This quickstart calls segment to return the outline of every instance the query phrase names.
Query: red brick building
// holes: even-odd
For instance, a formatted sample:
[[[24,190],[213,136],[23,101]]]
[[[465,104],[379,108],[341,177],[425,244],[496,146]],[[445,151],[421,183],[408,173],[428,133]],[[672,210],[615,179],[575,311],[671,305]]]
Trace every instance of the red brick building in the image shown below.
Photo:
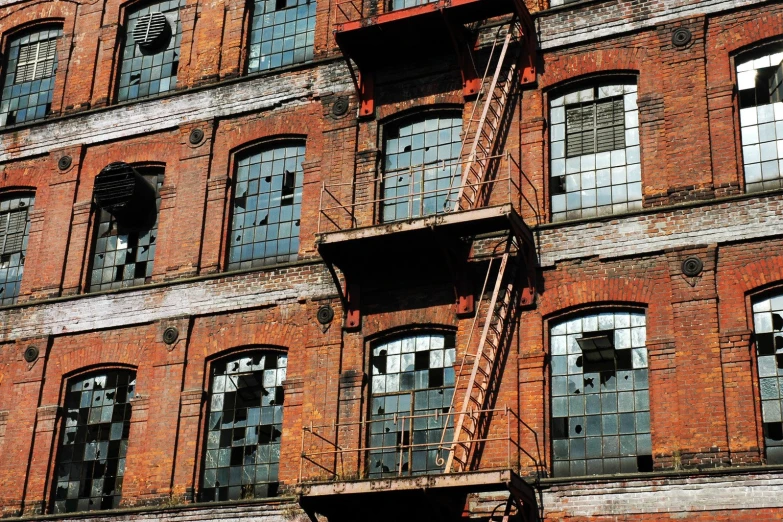
[[[0,504],[3,516],[53,519],[335,521],[440,520],[781,520],[783,512],[783,2],[771,1],[494,0],[305,0],[109,2],[2,0],[0,4]]]

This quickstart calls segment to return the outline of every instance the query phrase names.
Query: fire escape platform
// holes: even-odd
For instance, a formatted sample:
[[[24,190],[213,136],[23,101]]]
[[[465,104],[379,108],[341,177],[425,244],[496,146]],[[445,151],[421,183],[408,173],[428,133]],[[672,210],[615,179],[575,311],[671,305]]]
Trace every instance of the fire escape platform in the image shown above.
[[[409,59],[412,51],[415,56],[451,48],[451,33],[455,24],[465,24],[502,15],[517,13],[530,19],[522,0],[442,0],[435,2],[360,18],[357,11],[356,16],[346,9],[346,21],[337,23],[335,27],[335,38],[342,51],[361,67],[372,62],[392,63],[398,59]],[[340,5],[353,5],[349,1]]]
[[[532,233],[511,204],[507,204],[457,212],[432,215],[424,217],[372,226],[319,234],[315,237],[317,248],[324,260],[344,270],[354,267],[365,267],[376,272],[379,264],[385,260],[393,263],[402,258],[414,257],[417,265],[421,266],[425,258],[434,261],[441,257],[444,241],[449,242],[482,234],[512,230],[524,241],[533,244]]]
[[[380,520],[374,513],[385,512],[390,519],[397,520],[404,518],[409,521],[420,520],[432,520],[431,513],[422,508],[423,503],[442,502],[442,509],[451,509],[461,514],[467,494],[472,493],[506,491],[525,507],[525,511],[535,511],[536,497],[534,488],[512,470],[503,469],[449,474],[399,477],[300,484],[294,488],[301,506],[308,513],[316,512],[342,520],[340,516],[350,506],[349,511],[362,514],[359,520]]]

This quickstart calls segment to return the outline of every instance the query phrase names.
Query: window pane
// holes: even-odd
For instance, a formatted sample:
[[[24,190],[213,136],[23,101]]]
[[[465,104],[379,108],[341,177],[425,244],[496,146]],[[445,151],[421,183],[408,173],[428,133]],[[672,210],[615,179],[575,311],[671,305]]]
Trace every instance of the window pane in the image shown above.
[[[41,119],[50,112],[57,64],[57,42],[62,33],[62,28],[49,28],[25,34],[9,41],[3,86],[3,94],[0,103],[0,126],[8,125]]]
[[[130,399],[135,395],[135,373],[127,370],[110,370],[87,377],[69,381],[66,395],[65,416],[57,462],[54,513],[118,508],[121,497],[131,413]]]
[[[756,300],[753,304],[756,349],[762,412],[762,418],[766,432],[765,443],[767,458],[770,463],[777,462],[778,456],[783,447],[783,440],[781,424],[783,420],[783,392],[780,387],[783,383],[783,293]]]
[[[254,5],[248,52],[248,73],[257,72],[312,60],[315,24],[316,2],[307,0],[257,0]]]
[[[551,431],[554,461],[554,472],[558,477],[579,474],[605,474],[619,472],[617,457],[652,457],[648,444],[637,444],[637,440],[648,441],[650,430],[646,348],[644,344],[645,314],[637,312],[609,312],[572,318],[553,325],[550,332],[550,347],[567,346],[569,356],[552,356],[552,420]],[[626,468],[636,461],[630,458],[626,463]],[[556,364],[556,358],[567,360]],[[575,443],[585,437],[587,441]],[[584,458],[589,459],[585,467]]]
[[[258,151],[238,159],[235,180],[231,236],[229,240],[229,255],[228,270],[295,261],[298,256],[303,177],[302,163],[304,159],[305,145],[300,143],[292,143],[277,148]]]
[[[277,494],[284,397],[282,383],[286,376],[287,355],[274,352],[255,352],[250,354],[214,363],[212,367],[212,377],[210,385],[210,421],[207,426],[207,446],[204,456],[201,495],[201,501],[232,500],[273,496]]]

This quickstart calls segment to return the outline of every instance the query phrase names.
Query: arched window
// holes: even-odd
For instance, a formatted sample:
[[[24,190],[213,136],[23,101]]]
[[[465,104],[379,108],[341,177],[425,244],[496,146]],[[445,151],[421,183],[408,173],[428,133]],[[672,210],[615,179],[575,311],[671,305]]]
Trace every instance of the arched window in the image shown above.
[[[175,89],[177,80],[177,72],[180,59],[180,45],[182,29],[179,13],[181,7],[185,6],[185,0],[170,0],[153,3],[132,11],[127,16],[125,41],[121,51],[117,101],[123,101],[150,96]]]
[[[148,186],[150,205],[154,196],[154,214],[148,223],[137,223],[134,219],[136,214],[129,218],[129,211],[140,208],[143,202],[131,200],[116,209],[108,205],[98,210],[92,262],[91,266],[89,286],[90,291],[105,290],[140,285],[150,281],[152,275],[156,246],[158,219],[160,204],[160,191],[164,178],[164,166],[137,166],[133,167],[120,163],[115,163],[106,167],[102,173],[108,171],[113,165],[122,165],[116,169],[121,175],[128,172],[141,177]],[[96,180],[96,197],[100,189]],[[104,184],[111,190],[111,182]]]
[[[550,99],[551,210],[553,222],[629,211],[642,207],[642,193],[636,84],[627,82],[594,85]]]
[[[131,400],[135,394],[136,379],[134,371],[117,369],[93,373],[88,377],[79,377],[68,381],[65,397],[65,414],[61,441],[57,459],[54,512],[59,513],[117,508],[121,499],[131,415]]]
[[[652,450],[651,446],[645,314],[640,312],[605,312],[580,316],[556,323],[550,330],[552,414],[551,434],[553,449],[554,475],[559,477],[644,471],[652,471]]]
[[[445,212],[455,204],[460,182],[460,168],[459,161],[462,125],[461,114],[456,112],[420,114],[399,124],[390,124],[384,127],[383,193],[382,222],[389,222]]]
[[[455,337],[453,333],[427,333],[407,336],[373,344],[370,362],[372,369],[368,472],[370,477],[390,475],[415,475],[443,472],[444,466],[438,458],[445,458],[447,451],[438,449],[442,436],[447,443],[453,439],[453,417],[442,414],[449,413],[454,392]]]
[[[243,156],[238,159],[235,178],[228,269],[238,269],[294,261],[298,258],[303,175],[302,164],[305,152],[305,143],[295,142],[262,149]]]
[[[316,15],[316,0],[255,0],[249,38],[249,55],[247,68],[249,73],[263,71],[312,60]]]
[[[746,192],[777,189],[783,186],[783,147],[780,140],[783,140],[783,43],[777,43],[762,50],[738,57],[736,68],[739,94],[741,135]]]
[[[272,351],[257,351],[213,363],[211,369],[209,412],[207,422],[206,447],[203,466],[200,496],[202,501],[232,500],[273,496],[277,493],[283,416],[284,391],[282,385],[286,377],[287,355]]]
[[[760,394],[761,394],[763,429],[767,464],[783,464],[783,395],[781,391],[783,387],[783,292],[754,301],[753,305],[754,325]]]
[[[10,40],[7,50],[4,75],[2,96],[0,98],[0,126],[8,125],[41,119],[50,112],[57,64],[57,42],[62,33],[62,27],[48,27],[27,32]]]
[[[29,215],[34,205],[34,196],[30,194],[9,196],[0,199],[0,304],[14,304],[18,296],[22,278],[30,228],[30,219]]]

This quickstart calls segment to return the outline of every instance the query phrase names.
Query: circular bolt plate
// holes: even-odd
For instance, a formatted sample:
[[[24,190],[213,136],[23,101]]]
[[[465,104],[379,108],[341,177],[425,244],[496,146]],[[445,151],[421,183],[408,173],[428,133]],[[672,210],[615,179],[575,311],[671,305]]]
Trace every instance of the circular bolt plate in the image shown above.
[[[164,330],[163,336],[163,341],[167,344],[173,344],[178,338],[178,331],[176,327],[169,327]]]
[[[683,261],[681,267],[683,274],[687,276],[692,277],[699,275],[702,271],[703,267],[703,263],[699,258],[695,257],[689,257]]]
[[[192,130],[189,136],[189,142],[193,145],[199,144],[204,138],[204,132],[200,129],[197,128]]]
[[[322,305],[318,310],[317,315],[317,319],[320,324],[325,325],[329,323],[333,320],[334,316],[334,312],[333,308],[329,305]]]
[[[341,116],[345,114],[348,110],[349,106],[349,102],[347,97],[343,96],[338,98],[334,103],[332,108],[332,112],[334,116]]]
[[[681,27],[674,30],[672,34],[672,44],[677,47],[684,47],[688,45],[691,41],[692,35],[689,29]]]
[[[62,171],[64,171],[71,167],[72,162],[72,160],[71,156],[65,155],[67,156],[62,156],[58,161],[58,168]]]
[[[38,357],[39,353],[39,349],[35,346],[30,345],[24,352],[23,356],[26,362],[31,363],[35,361]]]

